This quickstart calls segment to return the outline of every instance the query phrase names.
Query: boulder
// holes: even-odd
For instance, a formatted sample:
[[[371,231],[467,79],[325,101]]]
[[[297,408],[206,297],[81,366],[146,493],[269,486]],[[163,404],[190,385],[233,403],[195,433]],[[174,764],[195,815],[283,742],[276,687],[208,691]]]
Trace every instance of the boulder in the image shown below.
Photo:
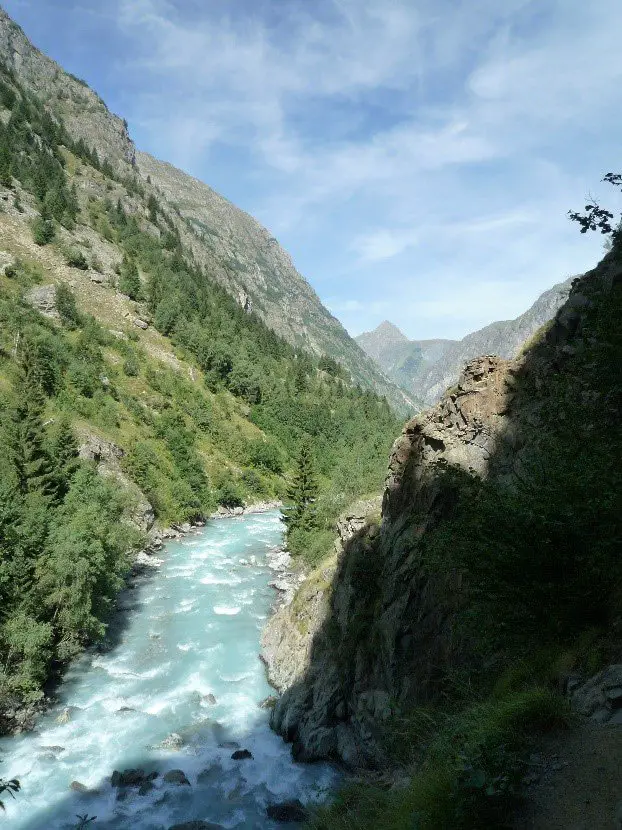
[[[149,324],[145,321],[140,318],[134,318],[133,320],[133,324],[137,327],[143,330],[147,329]]]
[[[276,704],[278,700],[276,696],[270,695],[263,700],[258,704],[259,708],[264,709],[273,709]]]
[[[190,783],[185,774],[182,770],[178,769],[174,769],[169,771],[164,774],[163,779],[166,783],[169,783],[179,785],[185,785],[190,786]]]
[[[99,795],[98,791],[90,788],[78,781],[76,779],[70,783],[70,789],[75,792],[85,795]]]
[[[269,805],[266,810],[268,817],[274,821],[283,822],[304,822],[308,817],[308,812],[302,803],[297,799]]]
[[[246,749],[235,750],[231,756],[232,760],[237,760],[252,759],[253,757],[252,753]]]
[[[215,705],[217,704],[217,700],[214,694],[210,693],[202,697],[202,701],[210,705]]]
[[[184,739],[177,733],[171,733],[171,735],[167,736],[164,740],[155,746],[154,748],[178,751],[184,746]]]
[[[112,787],[120,787],[139,786],[143,784],[147,777],[143,769],[138,769],[130,768],[121,772],[114,770],[111,777],[111,783]]]

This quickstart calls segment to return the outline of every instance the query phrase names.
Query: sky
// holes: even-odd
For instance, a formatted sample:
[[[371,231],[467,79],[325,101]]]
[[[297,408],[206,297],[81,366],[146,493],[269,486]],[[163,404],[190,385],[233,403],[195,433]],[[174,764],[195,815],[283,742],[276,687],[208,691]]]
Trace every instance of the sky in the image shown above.
[[[581,209],[590,195],[617,209],[615,194],[601,179],[606,172],[620,170],[622,79],[622,2],[616,0],[286,0],[0,0],[36,45],[99,92],[112,110],[125,117],[137,146],[197,176],[258,219],[275,235],[325,304],[354,336],[389,318],[411,338],[460,337],[492,321],[518,316],[550,285],[591,268],[602,254],[602,237],[582,234],[567,218],[568,209]]]

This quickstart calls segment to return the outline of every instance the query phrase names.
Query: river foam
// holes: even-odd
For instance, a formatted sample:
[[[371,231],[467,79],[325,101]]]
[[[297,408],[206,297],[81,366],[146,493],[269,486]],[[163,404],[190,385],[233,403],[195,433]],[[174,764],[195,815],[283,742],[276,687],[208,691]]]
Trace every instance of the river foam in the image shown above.
[[[276,513],[213,521],[200,533],[169,545],[162,567],[136,585],[127,601],[131,610],[111,626],[108,650],[84,654],[68,671],[56,704],[40,721],[35,733],[0,740],[0,778],[19,777],[23,789],[14,801],[6,799],[7,813],[2,824],[15,830],[66,830],[75,826],[77,814],[97,815],[92,830],[164,830],[175,823],[199,819],[242,830],[275,827],[264,812],[269,803],[290,798],[312,801],[323,797],[334,782],[334,772],[326,765],[305,766],[292,762],[288,747],[268,728],[268,713],[257,706],[271,691],[258,657],[260,629],[274,598],[265,561],[266,551],[281,542],[281,524]],[[153,791],[141,796],[136,789],[118,790],[110,786],[111,771],[130,767],[158,772]],[[164,772],[182,768],[191,787],[163,783]],[[231,758],[234,746],[250,750],[254,758],[236,762]],[[93,791],[83,795],[68,788],[76,780]]]

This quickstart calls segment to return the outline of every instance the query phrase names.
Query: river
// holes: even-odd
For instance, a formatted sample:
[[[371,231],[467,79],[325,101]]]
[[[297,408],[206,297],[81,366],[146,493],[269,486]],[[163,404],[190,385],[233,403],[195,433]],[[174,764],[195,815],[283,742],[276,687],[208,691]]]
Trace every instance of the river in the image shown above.
[[[88,827],[94,830],[164,830],[177,823],[200,819],[240,830],[276,827],[266,814],[267,805],[296,797],[305,802],[323,799],[333,783],[334,774],[328,765],[303,765],[292,762],[289,747],[268,728],[269,713],[257,705],[271,692],[258,656],[260,632],[274,600],[265,553],[282,541],[282,526],[277,512],[213,521],[199,533],[166,546],[161,567],[125,592],[126,609],[110,627],[108,648],[89,651],[71,667],[58,691],[58,702],[40,719],[35,732],[0,740],[0,778],[18,777],[23,788],[14,800],[5,796],[6,814],[0,816],[0,826],[18,830],[57,830],[76,827],[79,815],[98,816]],[[139,796],[137,787],[112,787],[111,772],[128,768],[158,773],[149,792]],[[164,783],[165,772],[182,769],[190,784]],[[253,758],[232,760],[235,749],[248,749]],[[76,781],[90,791],[82,794],[69,788]]]

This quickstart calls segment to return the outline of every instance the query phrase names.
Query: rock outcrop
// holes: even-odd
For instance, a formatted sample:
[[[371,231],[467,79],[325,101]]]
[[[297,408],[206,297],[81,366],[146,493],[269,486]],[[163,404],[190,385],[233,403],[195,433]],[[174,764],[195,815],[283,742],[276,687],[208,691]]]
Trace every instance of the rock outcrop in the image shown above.
[[[606,306],[608,294],[622,278],[622,266],[610,255],[593,271],[575,281],[570,297],[537,343],[519,358],[508,360],[489,355],[469,361],[456,387],[448,391],[437,406],[409,421],[392,448],[382,507],[382,523],[353,520],[340,523],[336,553],[306,580],[288,608],[280,610],[265,629],[263,653],[272,683],[283,692],[272,712],[272,727],[292,743],[294,756],[306,760],[335,757],[352,767],[378,767],[384,765],[383,725],[395,714],[437,699],[447,669],[459,666],[464,651],[454,622],[465,596],[461,573],[423,567],[421,539],[452,509],[454,493],[444,485],[438,470],[455,470],[457,474],[487,478],[509,488],[516,486],[529,460],[537,459],[540,436],[551,417],[546,392],[552,380],[583,347],[582,331],[587,314],[596,302]],[[597,678],[585,695],[591,709],[617,717],[620,690],[616,678]]]

